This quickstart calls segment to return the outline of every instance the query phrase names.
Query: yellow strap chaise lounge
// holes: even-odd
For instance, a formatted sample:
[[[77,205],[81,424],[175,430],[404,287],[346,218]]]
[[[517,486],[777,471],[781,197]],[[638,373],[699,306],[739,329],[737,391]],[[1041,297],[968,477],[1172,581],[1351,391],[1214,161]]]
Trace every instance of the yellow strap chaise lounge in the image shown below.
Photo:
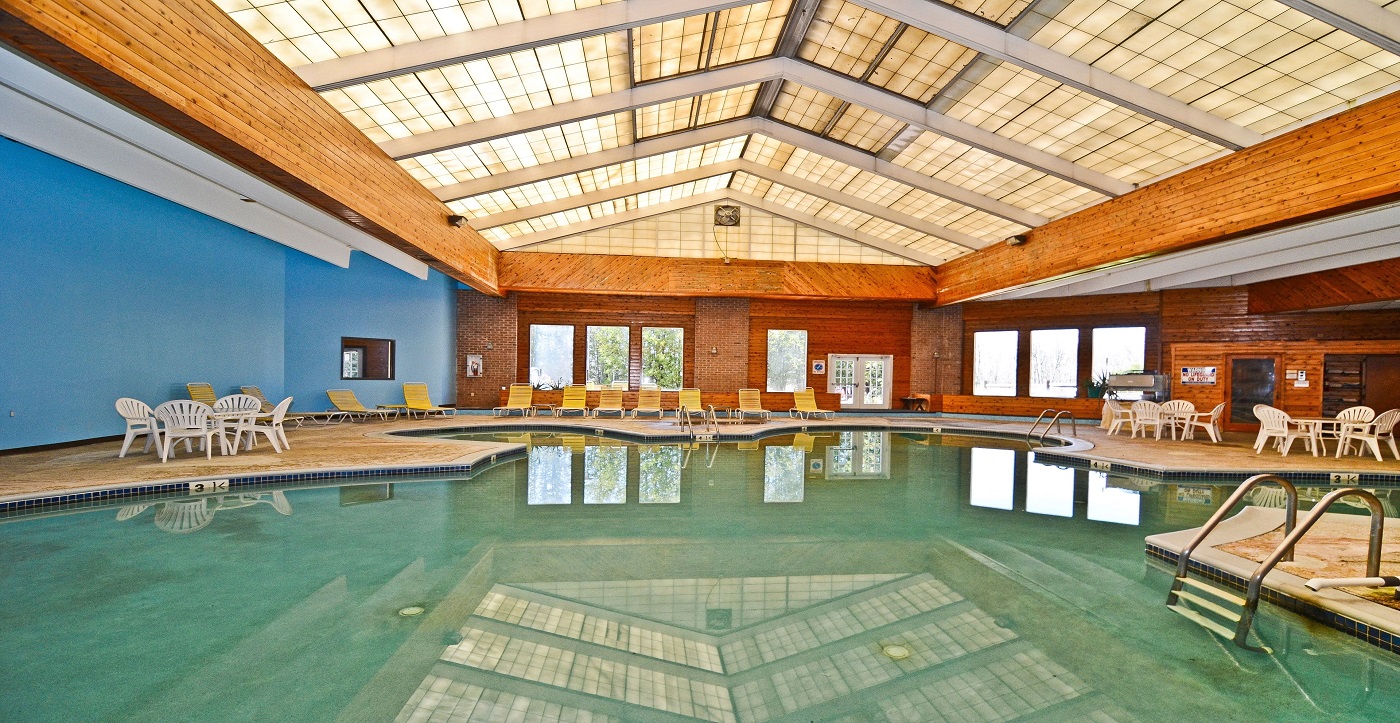
[[[569,385],[564,390],[561,406],[555,408],[554,413],[555,417],[561,417],[568,413],[576,412],[583,416],[589,416],[589,410],[587,406],[587,388],[583,385]]]
[[[623,391],[615,389],[604,389],[599,392],[599,402],[598,406],[591,410],[592,416],[596,417],[603,413],[616,413],[620,419],[626,416],[626,411],[623,405]]]
[[[405,403],[404,407],[410,416],[421,412],[424,418],[435,413],[444,416],[456,413],[456,409],[434,405],[430,399],[427,383],[404,383],[403,388]]]
[[[353,391],[348,389],[333,389],[326,392],[336,411],[352,419],[366,420],[371,416],[378,416],[382,421],[397,417],[398,413],[397,409],[368,409],[359,401]]]
[[[708,416],[702,403],[701,390],[697,388],[684,388],[679,391],[678,398],[679,404],[676,412],[677,422],[683,416],[698,416],[704,419]]]
[[[203,403],[211,407],[217,402],[217,396],[211,384],[207,383],[186,383],[187,391],[191,400]]]
[[[514,383],[510,385],[508,399],[504,405],[493,408],[493,416],[508,416],[513,412],[519,412],[522,416],[530,416],[533,412],[533,387],[527,383]]]
[[[735,413],[741,419],[751,416],[756,416],[765,421],[771,419],[771,412],[762,407],[760,389],[739,389],[739,405]]]
[[[788,411],[791,417],[810,418],[814,416],[823,416],[828,419],[834,418],[834,411],[820,409],[816,406],[814,390],[810,387],[794,392],[794,407]]]
[[[664,416],[664,412],[661,406],[661,395],[659,390],[655,389],[644,389],[639,389],[636,407],[632,410],[632,417],[635,419],[640,413],[657,414],[659,418]]]

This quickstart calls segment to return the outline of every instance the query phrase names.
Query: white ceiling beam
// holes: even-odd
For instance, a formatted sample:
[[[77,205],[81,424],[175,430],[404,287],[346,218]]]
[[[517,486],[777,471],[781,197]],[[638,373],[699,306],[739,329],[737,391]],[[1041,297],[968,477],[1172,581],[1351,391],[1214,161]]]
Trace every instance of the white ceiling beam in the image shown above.
[[[596,190],[579,195],[471,219],[470,224],[477,229],[485,229],[549,215],[591,205],[729,173],[744,172],[851,209],[972,250],[984,247],[989,244],[980,239],[871,202],[818,183],[776,170],[756,162],[740,159],[703,166],[649,179]]]
[[[1400,15],[1365,0],[1277,0],[1282,4],[1368,42],[1394,55],[1400,55]]]
[[[599,229],[665,214],[727,199],[730,192],[726,188],[715,191],[707,192],[651,206],[643,207],[586,221],[524,235],[503,241],[492,242],[501,251],[511,251]]]
[[[646,84],[591,97],[391,140],[378,144],[386,153],[397,160],[483,142],[596,117],[614,114],[679,99],[692,97],[778,78],[786,66],[779,58],[732,66]]]
[[[1030,228],[1048,223],[1048,218],[878,158],[860,150],[766,118],[747,117],[646,140],[638,143],[439,187],[433,190],[442,201],[451,201],[549,179],[755,133],[761,134],[934,195],[948,199]]]
[[[928,109],[917,103],[861,83],[845,75],[815,65],[788,58],[771,58],[630,88],[589,98],[382,142],[379,146],[396,160],[544,128],[771,79],[784,78],[962,142],[1112,197],[1133,191],[1134,185]]]
[[[1014,35],[994,24],[955,9],[950,5],[932,0],[859,0],[862,6],[982,53],[1033,71],[1198,136],[1235,150],[1264,141],[1262,135],[1165,95]]]
[[[617,2],[429,39],[299,66],[293,69],[308,85],[319,91],[341,88],[428,69],[520,51],[749,4],[752,0],[626,0]]]
[[[840,224],[803,213],[771,201],[730,189],[729,194],[731,199],[751,206],[802,225],[811,227],[864,246],[929,266],[938,266],[949,259],[911,249],[895,242],[853,230]]]

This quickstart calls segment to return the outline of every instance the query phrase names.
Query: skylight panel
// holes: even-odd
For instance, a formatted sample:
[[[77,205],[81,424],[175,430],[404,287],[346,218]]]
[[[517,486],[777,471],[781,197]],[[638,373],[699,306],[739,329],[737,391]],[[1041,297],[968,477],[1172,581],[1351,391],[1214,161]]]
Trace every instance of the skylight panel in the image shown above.
[[[759,135],[752,135],[744,152],[745,158],[776,168],[783,168],[792,154],[796,150],[795,146],[787,144],[767,136]]]
[[[914,27],[907,27],[869,77],[868,82],[921,103],[927,103],[970,62],[978,56],[975,51]]]
[[[730,186],[733,190],[761,198],[765,196],[768,190],[772,185],[771,181],[746,173],[735,174]]]
[[[390,0],[215,0],[216,4],[287,65],[291,67],[473,30],[478,30],[537,16],[570,11],[619,0],[550,0],[546,3],[535,0],[471,0],[464,2],[437,0],[398,3]]]
[[[1072,0],[1029,39],[1259,132],[1269,133],[1324,112],[1335,112],[1367,94],[1400,83],[1400,58],[1271,0],[1244,0],[1232,3],[1199,0],[1165,3],[1131,0]]]
[[[816,90],[785,80],[775,101],[770,115],[773,119],[819,133],[823,130],[835,115],[842,104],[839,99]]]
[[[1139,183],[1224,151],[1223,147],[1123,107],[1008,63],[988,63],[989,70],[957,99],[951,98],[944,111],[947,115],[1131,183]]]
[[[872,110],[854,105],[847,105],[827,134],[830,138],[874,153],[883,147],[907,124]]]
[[[623,113],[582,120],[576,122],[401,160],[399,164],[428,188],[433,188],[609,149],[631,142],[631,115]]]
[[[1004,26],[1011,22],[1027,7],[1033,4],[1032,0],[954,0],[953,2],[945,3],[965,11]]]
[[[728,120],[747,114],[750,110],[756,97],[759,84],[750,85],[708,93],[697,97],[685,98],[637,109],[635,113],[639,139]]]
[[[892,161],[932,177],[952,183],[979,194],[1003,201],[1042,215],[1053,217],[1103,199],[1103,195],[1014,162],[930,132],[923,132]]]
[[[632,34],[634,65],[632,71],[635,82],[639,83],[726,65],[771,55],[776,48],[792,0],[769,0],[764,2],[637,27]]]
[[[823,0],[798,51],[799,57],[817,64],[854,77],[860,77],[879,54],[880,50],[900,26],[900,22],[845,0]]]
[[[490,227],[494,234],[491,238],[498,238],[502,233],[509,238],[552,229],[669,202],[702,193],[723,189],[729,184],[731,174],[726,173],[700,180],[670,186],[644,193],[587,205],[500,226]]]
[[[323,97],[376,142],[521,112],[624,89],[628,85],[625,35],[612,33],[427,70],[322,93]]]

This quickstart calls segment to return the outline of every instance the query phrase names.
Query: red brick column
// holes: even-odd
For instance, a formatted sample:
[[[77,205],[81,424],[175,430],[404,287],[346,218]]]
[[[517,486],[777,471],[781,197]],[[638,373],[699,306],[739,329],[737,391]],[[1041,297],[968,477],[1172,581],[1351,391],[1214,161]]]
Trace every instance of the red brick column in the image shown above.
[[[511,294],[504,298],[491,297],[472,290],[459,290],[457,309],[457,407],[462,408],[491,408],[499,405],[500,389],[516,381],[518,331],[516,295]],[[466,357],[470,354],[482,355],[482,377],[466,378],[467,368]]]

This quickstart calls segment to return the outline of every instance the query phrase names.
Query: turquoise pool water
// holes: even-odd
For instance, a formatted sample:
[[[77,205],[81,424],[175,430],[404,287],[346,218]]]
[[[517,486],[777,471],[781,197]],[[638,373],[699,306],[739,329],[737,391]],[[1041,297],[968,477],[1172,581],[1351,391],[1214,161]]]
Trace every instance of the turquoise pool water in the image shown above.
[[[1143,536],[1200,524],[1227,492],[1207,485],[1168,485],[1037,465],[1017,443],[861,430],[775,437],[740,445],[635,445],[564,434],[510,435],[530,451],[463,480],[358,480],[352,485],[227,494],[10,520],[0,527],[0,719],[7,720],[907,720],[1392,720],[1400,703],[1398,660],[1315,624],[1265,606],[1256,629],[1276,654],[1262,657],[1223,644],[1163,607],[1170,575],[1144,561]]]

